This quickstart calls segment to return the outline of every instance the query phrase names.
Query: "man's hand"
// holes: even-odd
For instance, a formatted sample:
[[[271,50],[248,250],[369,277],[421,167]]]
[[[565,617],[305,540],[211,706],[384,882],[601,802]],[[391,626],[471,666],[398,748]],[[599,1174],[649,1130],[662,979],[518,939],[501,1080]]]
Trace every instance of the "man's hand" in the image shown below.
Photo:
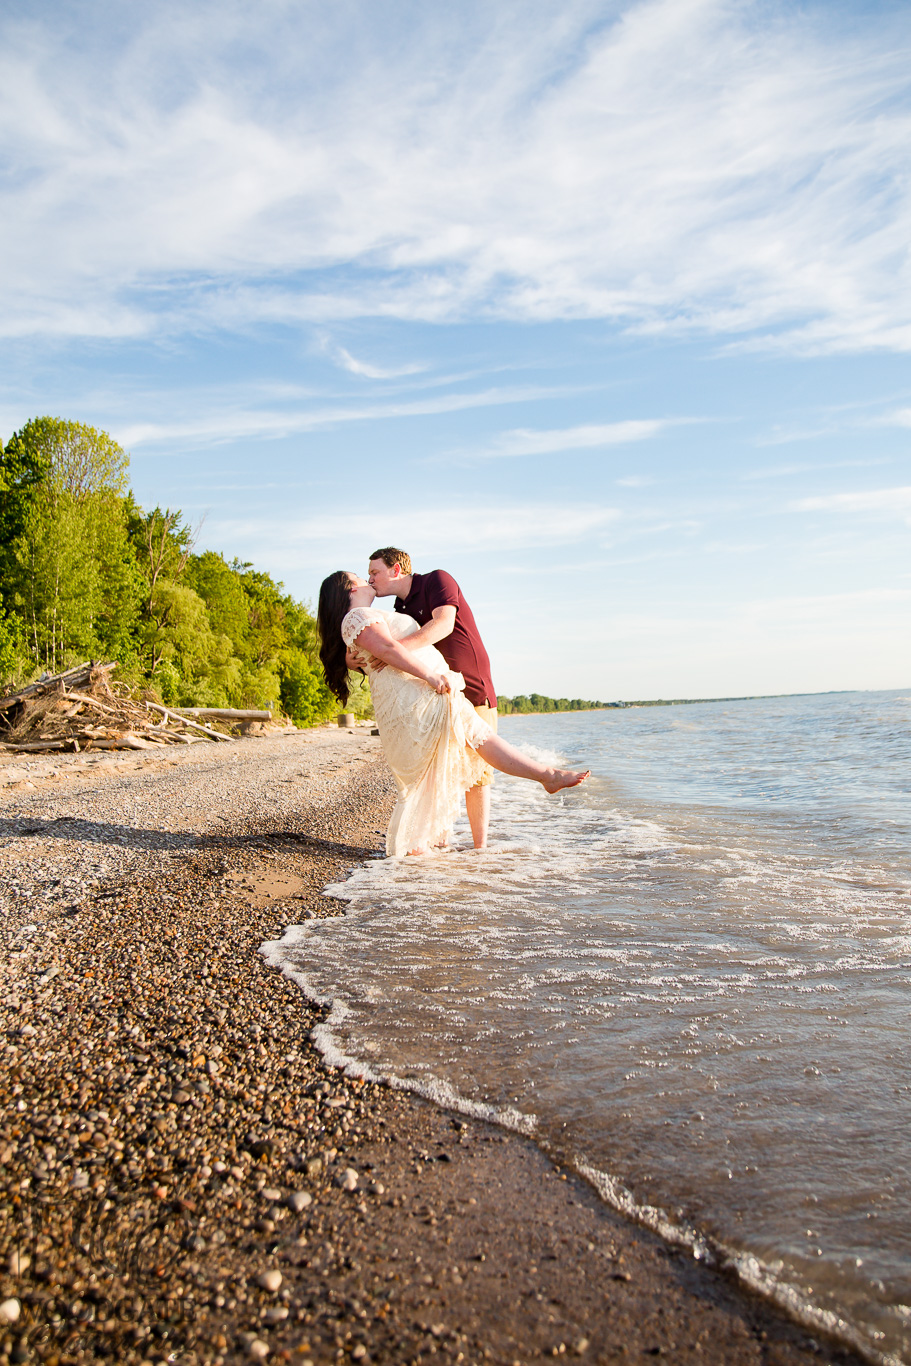
[[[433,609],[432,620],[421,627],[417,633],[403,638],[400,642],[403,647],[409,651],[434,645],[452,634],[456,618],[456,607],[448,604]]]

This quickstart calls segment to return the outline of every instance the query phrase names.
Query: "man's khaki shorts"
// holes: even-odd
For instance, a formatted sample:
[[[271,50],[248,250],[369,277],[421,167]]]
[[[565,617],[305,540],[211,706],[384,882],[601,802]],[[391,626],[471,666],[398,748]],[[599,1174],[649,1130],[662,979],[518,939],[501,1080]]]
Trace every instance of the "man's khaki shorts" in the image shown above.
[[[474,707],[480,718],[488,724],[496,733],[497,729],[498,712],[486,704],[482,704]],[[485,765],[484,773],[473,786],[478,787],[490,785],[493,779],[494,769],[489,765]]]

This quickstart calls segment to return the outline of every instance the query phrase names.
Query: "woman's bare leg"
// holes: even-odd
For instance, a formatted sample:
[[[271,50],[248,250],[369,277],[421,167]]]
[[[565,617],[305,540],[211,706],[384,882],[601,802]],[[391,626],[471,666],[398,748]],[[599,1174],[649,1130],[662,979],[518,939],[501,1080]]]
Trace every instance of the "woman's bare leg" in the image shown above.
[[[550,794],[579,784],[589,776],[590,771],[578,772],[547,767],[530,758],[510,745],[498,735],[493,735],[489,740],[476,747],[479,754],[494,768],[509,775],[540,782]]]

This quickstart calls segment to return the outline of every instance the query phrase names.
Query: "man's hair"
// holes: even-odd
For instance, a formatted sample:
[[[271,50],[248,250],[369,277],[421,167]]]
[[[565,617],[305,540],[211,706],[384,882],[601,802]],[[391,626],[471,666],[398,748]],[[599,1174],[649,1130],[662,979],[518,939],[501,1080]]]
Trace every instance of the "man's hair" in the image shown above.
[[[391,569],[398,563],[404,575],[412,574],[412,564],[410,556],[402,550],[394,547],[386,547],[374,551],[368,558],[368,563],[376,559],[381,559],[386,566]]]

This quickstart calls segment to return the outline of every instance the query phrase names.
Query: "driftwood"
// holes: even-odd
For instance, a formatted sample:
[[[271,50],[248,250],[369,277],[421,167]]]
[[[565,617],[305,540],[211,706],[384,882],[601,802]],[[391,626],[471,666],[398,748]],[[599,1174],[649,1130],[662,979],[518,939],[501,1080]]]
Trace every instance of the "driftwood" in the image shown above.
[[[0,699],[0,710],[6,710],[29,698],[54,686],[60,684],[67,690],[71,685],[78,686],[90,683],[93,673],[106,675],[117,667],[116,662],[104,664],[90,662],[72,668],[58,675],[46,676],[16,693]]]
[[[159,705],[116,695],[108,679],[117,664],[89,662],[57,675],[46,677],[10,696],[0,699],[0,743],[13,751],[35,753],[59,750],[125,749],[142,751],[174,743],[194,743],[202,739],[225,740],[230,737]],[[162,720],[154,719],[151,711],[160,712]]]
[[[145,703],[149,709],[162,713],[168,721],[172,719],[201,732],[217,740],[227,740],[231,738],[201,724],[189,720],[178,713],[152,702]]]
[[[64,749],[68,741],[60,740],[40,741],[31,743],[19,744],[4,742],[7,749],[19,752],[37,753]],[[78,750],[78,744],[74,741],[70,743]]]
[[[234,721],[255,722],[268,722],[272,720],[272,711],[241,709],[192,707],[171,709],[181,716],[204,717]]]

